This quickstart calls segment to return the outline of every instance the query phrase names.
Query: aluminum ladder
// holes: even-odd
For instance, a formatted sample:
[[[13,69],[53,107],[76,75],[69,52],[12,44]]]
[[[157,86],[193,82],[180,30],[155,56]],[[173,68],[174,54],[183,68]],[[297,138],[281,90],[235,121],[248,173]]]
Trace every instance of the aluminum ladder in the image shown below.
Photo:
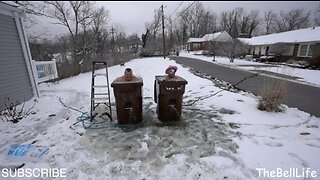
[[[112,113],[110,95],[109,81],[108,74],[108,69],[107,62],[99,61],[93,61],[92,68],[93,66],[92,73],[91,96],[91,114],[90,112],[91,122],[95,119],[95,118],[98,114],[100,118],[101,117],[105,115],[112,121]],[[102,77],[104,82],[106,82],[103,84],[96,84],[96,78],[98,77]],[[105,73],[96,73],[96,70],[102,66],[106,69]]]

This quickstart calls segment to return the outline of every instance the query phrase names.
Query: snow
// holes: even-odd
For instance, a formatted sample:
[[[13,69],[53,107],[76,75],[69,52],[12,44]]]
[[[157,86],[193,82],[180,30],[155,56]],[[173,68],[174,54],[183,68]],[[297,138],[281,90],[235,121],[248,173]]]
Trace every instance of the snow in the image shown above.
[[[250,38],[236,38],[243,43],[248,44],[250,44]]]
[[[211,41],[224,42],[232,40],[232,37],[225,31],[220,31],[222,32],[218,32],[210,34],[206,34],[201,38],[189,38],[187,42],[187,43],[192,42],[200,42]]]
[[[268,170],[296,168],[300,169],[309,167],[320,175],[320,158],[319,154],[320,142],[320,119],[294,108],[289,108],[284,105],[285,112],[279,113],[270,113],[257,110],[257,97],[249,93],[223,91],[215,96],[197,102],[190,106],[183,106],[182,121],[172,125],[168,125],[157,120],[156,105],[153,100],[153,84],[155,75],[163,75],[166,68],[170,65],[178,66],[177,74],[188,81],[183,98],[184,104],[188,104],[198,98],[205,97],[220,90],[213,81],[192,73],[189,69],[168,59],[158,58],[144,58],[132,60],[123,66],[114,66],[109,68],[109,78],[111,82],[123,73],[128,66],[133,69],[134,74],[143,78],[143,123],[131,128],[115,128],[85,130],[80,123],[73,125],[81,113],[64,107],[59,101],[59,97],[66,104],[82,111],[90,111],[90,96],[91,72],[81,74],[77,76],[65,79],[55,84],[41,84],[39,88],[42,95],[38,100],[34,109],[35,113],[15,124],[7,122],[0,122],[0,167],[5,167],[15,162],[8,162],[5,157],[8,149],[13,143],[27,144],[36,140],[35,145],[49,146],[49,153],[38,163],[26,162],[24,168],[67,168],[67,179],[213,179],[261,179],[256,168],[264,168]],[[249,64],[254,62],[241,62],[235,59],[235,64]],[[26,102],[26,107],[33,105],[33,100]],[[111,101],[114,102],[113,88],[111,90]],[[311,135],[301,135],[300,132],[307,132]],[[115,106],[113,114],[116,121]],[[224,59],[218,58],[221,64]],[[56,116],[49,117],[50,113]]]
[[[227,57],[218,57],[220,56],[215,57],[215,61],[212,61],[214,57],[209,57],[201,55],[196,55],[193,53],[180,52],[179,56],[185,57],[194,58],[221,65],[226,66],[233,68],[240,69],[248,71],[253,71],[261,73],[268,76],[272,76],[273,75],[263,73],[262,71],[274,72],[275,73],[293,77],[298,79],[292,80],[294,79],[289,79],[290,81],[294,81],[300,83],[302,83],[318,87],[320,87],[320,70],[301,69],[288,66],[284,65],[278,65],[261,63],[257,62],[249,61],[242,59],[238,59],[236,58],[232,64]]]
[[[315,27],[290,31],[279,33],[261,36],[253,37],[249,40],[249,44],[252,45],[265,45],[277,43],[281,42],[284,43],[294,43],[313,42],[320,41],[320,25],[319,27]]]
[[[204,41],[203,38],[189,38],[187,42],[187,43],[194,42],[203,42]]]

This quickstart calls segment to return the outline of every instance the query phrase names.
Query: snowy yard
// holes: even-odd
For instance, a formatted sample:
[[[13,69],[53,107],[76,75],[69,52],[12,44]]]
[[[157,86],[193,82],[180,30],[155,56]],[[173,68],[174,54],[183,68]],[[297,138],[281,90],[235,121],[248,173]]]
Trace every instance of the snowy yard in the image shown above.
[[[178,56],[194,58],[218,64],[234,68],[241,69],[249,71],[260,72],[266,74],[266,71],[281,74],[288,76],[292,76],[294,80],[300,83],[303,83],[315,86],[320,87],[320,71],[318,70],[302,69],[290,67],[291,66],[281,65],[268,64],[257,62],[249,61],[242,59],[235,59],[233,63],[231,63],[227,57],[215,57],[215,61],[213,62],[213,57],[209,57],[201,55],[194,55],[194,53],[181,52]],[[267,75],[271,75],[268,72]]]
[[[39,162],[25,162],[24,168],[67,168],[67,179],[245,179],[262,179],[257,168],[264,168],[270,172],[281,168],[286,171],[292,168],[297,168],[300,172],[308,168],[317,172],[317,180],[320,176],[320,119],[293,108],[285,107],[285,113],[274,113],[262,112],[257,109],[258,97],[246,92],[235,92],[223,91],[215,96],[197,102],[190,106],[183,106],[182,121],[172,125],[166,125],[157,120],[156,105],[153,100],[153,86],[155,75],[163,75],[166,68],[170,65],[176,65],[178,69],[177,74],[188,81],[184,97],[184,104],[189,104],[196,99],[210,95],[221,90],[208,78],[202,78],[193,74],[190,70],[171,60],[160,58],[144,58],[130,61],[124,67],[114,66],[109,68],[109,78],[111,82],[117,77],[123,74],[124,68],[131,67],[135,75],[141,76],[143,80],[143,122],[132,128],[113,128],[94,130],[85,130],[80,123],[71,126],[82,113],[66,108],[59,102],[59,97],[67,105],[83,111],[90,112],[91,73],[84,73],[77,76],[62,80],[57,84],[41,84],[40,88],[42,96],[38,101],[34,109],[36,113],[29,116],[16,124],[5,122],[0,122],[0,166],[4,167],[20,162],[10,162],[5,158],[8,148],[15,143],[26,144],[36,141],[35,145],[49,146],[49,153]],[[27,102],[28,107],[33,104],[33,99]],[[116,120],[115,105],[112,112]],[[113,91],[110,100],[114,102]],[[235,60],[235,64],[241,61]]]

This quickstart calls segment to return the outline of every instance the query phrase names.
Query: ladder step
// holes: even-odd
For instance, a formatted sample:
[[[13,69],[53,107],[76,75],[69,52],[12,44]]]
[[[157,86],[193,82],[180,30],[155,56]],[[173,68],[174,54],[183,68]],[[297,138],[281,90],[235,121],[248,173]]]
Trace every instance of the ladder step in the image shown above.
[[[94,95],[110,95],[107,93],[94,93]]]
[[[91,92],[91,114],[90,112],[91,119],[91,123],[96,117],[99,118],[99,115],[104,116],[108,116],[108,117],[112,122],[112,108],[110,100],[110,87],[108,75],[108,69],[107,62],[105,61],[93,61],[92,64],[92,71]],[[104,77],[106,81],[105,82],[107,83],[97,83],[97,85],[95,85],[96,77],[98,76],[102,76]],[[105,72],[102,71],[96,72],[96,70],[103,68],[101,67],[105,68]]]
[[[108,102],[96,102],[92,104],[95,104],[93,105],[99,104],[103,104],[107,106],[107,107],[111,107],[111,105],[108,105]]]
[[[110,98],[105,98],[107,97],[103,98],[92,98],[93,101],[98,100],[98,101],[101,100],[108,100]]]
[[[104,73],[94,73],[93,76],[106,76],[106,74]]]
[[[102,64],[106,65],[106,62],[100,61],[94,61],[93,64]]]
[[[109,86],[103,85],[97,85],[93,86],[93,88],[107,88]]]

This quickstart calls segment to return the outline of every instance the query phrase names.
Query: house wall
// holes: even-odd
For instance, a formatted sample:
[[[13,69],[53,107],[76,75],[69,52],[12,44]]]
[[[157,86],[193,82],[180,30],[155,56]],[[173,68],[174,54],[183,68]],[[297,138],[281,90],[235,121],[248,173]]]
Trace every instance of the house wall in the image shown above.
[[[202,42],[201,46],[201,50],[208,50],[209,44],[211,42],[207,41],[206,42]]]
[[[266,47],[268,46],[261,46],[260,50],[261,54],[259,55],[264,56],[266,55]]]
[[[298,56],[299,44],[294,44],[293,53],[293,57],[296,58]]]
[[[187,43],[187,50],[190,51],[195,51],[202,50],[203,47],[202,42],[191,42]],[[199,46],[196,45],[197,43],[198,45]]]
[[[21,103],[26,100],[32,99],[33,93],[32,86],[28,72],[27,67],[19,37],[18,31],[16,26],[15,19],[10,16],[0,14],[0,51],[0,110],[3,110],[5,107],[5,98],[9,97],[9,101],[16,103],[17,101]]]
[[[294,44],[290,44],[289,47],[289,51],[288,52],[283,55],[285,56],[293,56],[294,54],[294,49],[295,45]]]
[[[259,54],[260,50],[260,46],[254,46],[255,50],[254,48],[254,54],[252,55],[258,55],[259,57],[260,52]]]
[[[314,52],[313,57],[317,57],[320,56],[320,42],[315,44],[315,48]]]

